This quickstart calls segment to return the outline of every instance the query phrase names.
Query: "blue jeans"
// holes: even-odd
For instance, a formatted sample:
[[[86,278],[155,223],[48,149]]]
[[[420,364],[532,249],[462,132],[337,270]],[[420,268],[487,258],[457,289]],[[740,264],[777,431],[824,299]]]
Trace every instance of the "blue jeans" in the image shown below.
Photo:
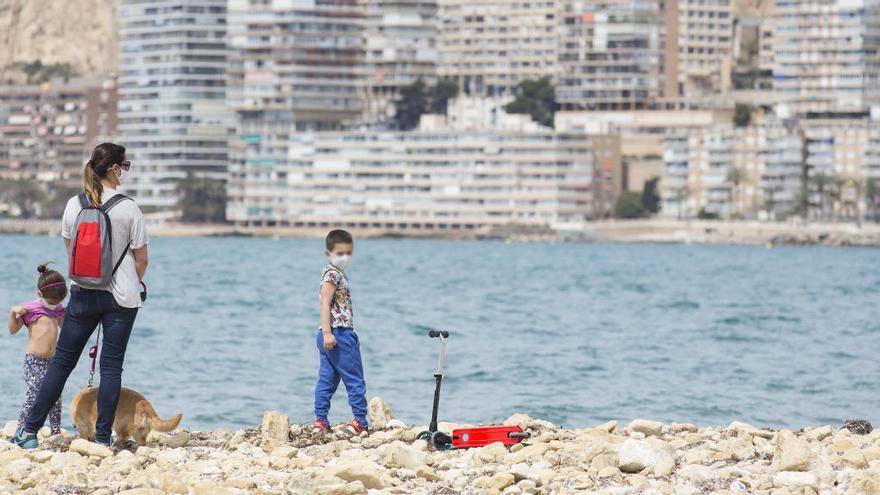
[[[87,290],[74,286],[71,290],[71,295],[64,319],[55,353],[25,424],[25,431],[32,433],[37,431],[43,426],[52,407],[60,398],[67,379],[77,363],[95,328],[100,322],[103,326],[100,359],[100,383],[97,401],[98,413],[96,428],[96,440],[105,443],[110,441],[114,419],[120,394],[122,367],[127,346],[138,309],[121,307],[110,292],[102,290]]]
[[[329,423],[327,417],[331,403],[331,399],[336,390],[341,379],[345,386],[348,397],[348,401],[354,416],[366,427],[368,423],[367,418],[367,402],[365,396],[366,390],[358,336],[352,328],[333,328],[332,332],[336,339],[336,346],[330,350],[323,348],[323,333],[319,329],[317,333],[317,347],[319,351],[320,361],[319,373],[315,391],[315,416]]]

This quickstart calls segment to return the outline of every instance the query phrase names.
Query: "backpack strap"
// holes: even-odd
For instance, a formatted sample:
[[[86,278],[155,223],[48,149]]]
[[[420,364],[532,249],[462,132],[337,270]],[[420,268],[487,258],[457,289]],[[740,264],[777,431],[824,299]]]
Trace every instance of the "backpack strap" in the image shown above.
[[[102,204],[100,208],[105,212],[103,213],[109,213],[109,211],[123,200],[132,199],[127,196],[123,194],[117,194],[112,197]]]
[[[82,210],[90,206],[90,201],[87,196],[85,192],[78,194],[78,196],[79,202],[81,206]]]
[[[116,275],[115,274],[119,268],[130,248],[130,244],[127,244],[122,254],[119,258],[112,270],[111,277],[111,278]]]

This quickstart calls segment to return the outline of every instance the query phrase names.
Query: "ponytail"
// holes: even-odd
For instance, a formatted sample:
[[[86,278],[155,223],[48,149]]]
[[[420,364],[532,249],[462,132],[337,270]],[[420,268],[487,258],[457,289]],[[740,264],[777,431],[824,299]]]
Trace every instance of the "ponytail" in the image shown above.
[[[85,165],[83,173],[83,184],[84,190],[90,202],[95,205],[101,204],[101,197],[103,190],[103,186],[100,179],[92,166],[94,162],[90,159]]]
[[[92,152],[90,158],[86,163],[83,172],[83,188],[90,202],[96,206],[101,204],[101,196],[103,192],[102,180],[106,178],[109,172],[115,164],[121,164],[125,159],[125,147],[112,143],[102,143],[95,147]]]

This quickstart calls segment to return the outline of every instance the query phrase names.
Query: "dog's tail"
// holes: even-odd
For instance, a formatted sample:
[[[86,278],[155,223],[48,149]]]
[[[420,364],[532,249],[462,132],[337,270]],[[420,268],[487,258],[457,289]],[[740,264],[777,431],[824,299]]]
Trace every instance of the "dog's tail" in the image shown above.
[[[169,432],[173,430],[178,426],[182,419],[182,414],[179,413],[167,420],[163,420],[157,417],[150,419],[150,423],[151,429],[161,432]]]
[[[141,401],[140,405],[143,409],[148,419],[150,427],[153,430],[161,432],[169,432],[173,430],[178,426],[182,419],[182,414],[178,414],[169,419],[165,420],[161,419],[150,404],[146,401]]]

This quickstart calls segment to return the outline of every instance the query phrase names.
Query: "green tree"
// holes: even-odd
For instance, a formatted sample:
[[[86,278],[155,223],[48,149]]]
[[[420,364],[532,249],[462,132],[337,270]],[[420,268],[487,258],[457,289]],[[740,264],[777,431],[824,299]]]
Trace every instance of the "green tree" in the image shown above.
[[[869,179],[866,184],[865,189],[866,200],[869,206],[873,220],[876,222],[878,221],[878,205],[880,205],[880,184],[877,179]]]
[[[730,210],[731,216],[739,217],[741,215],[738,204],[739,196],[739,189],[741,184],[744,180],[746,175],[744,170],[739,167],[733,167],[729,170],[728,179],[731,185],[729,192]]]
[[[836,174],[831,177],[831,186],[828,190],[828,195],[831,200],[831,213],[833,218],[839,218],[839,212],[842,208],[843,199],[847,182],[845,178]]]
[[[45,193],[34,179],[9,179],[0,181],[0,198],[18,208],[20,217],[26,219],[34,218],[39,208],[40,203],[45,199]]]
[[[698,219],[707,220],[715,220],[719,219],[718,213],[707,211],[704,207],[699,210],[697,217]]]
[[[190,171],[186,178],[178,182],[177,187],[180,199],[178,205],[182,213],[181,220],[186,223],[223,223],[226,219],[226,208],[227,200],[225,183],[220,180],[197,176]]]
[[[446,114],[449,100],[456,97],[458,93],[458,84],[453,80],[440,80],[430,88],[430,112],[436,114]]]
[[[538,79],[527,79],[522,81],[517,85],[516,98],[505,106],[504,110],[509,113],[522,114],[529,114],[533,120],[545,126],[554,127],[555,97],[555,90],[549,75]]]
[[[418,126],[421,116],[427,112],[438,114],[446,114],[449,99],[456,97],[458,93],[458,87],[456,81],[442,80],[431,86],[427,86],[423,80],[419,79],[401,89],[401,94],[396,103],[396,111],[394,119],[397,128],[403,130],[411,130]]]
[[[830,177],[822,173],[819,173],[810,177],[809,180],[815,188],[819,198],[819,217],[824,219],[826,212],[826,198],[828,195],[828,191],[832,185],[832,181]]]
[[[742,103],[736,103],[734,112],[733,121],[736,127],[746,127],[750,124],[751,116],[751,108],[749,105]]]
[[[660,209],[661,198],[658,191],[659,177],[654,177],[645,182],[641,196],[641,204],[644,210],[649,213],[654,214],[658,213]]]
[[[635,192],[626,191],[621,194],[616,203],[615,206],[614,214],[616,218],[629,219],[639,218],[644,216],[645,211],[642,204],[642,194]]]
[[[67,203],[71,197],[81,192],[81,188],[72,186],[61,186],[54,188],[42,202],[41,214],[42,218],[55,219],[61,218]]]
[[[396,104],[396,111],[394,119],[397,128],[403,130],[410,130],[416,127],[419,123],[420,117],[426,110],[427,105],[426,86],[423,80],[420,79],[402,88],[400,98]]]

